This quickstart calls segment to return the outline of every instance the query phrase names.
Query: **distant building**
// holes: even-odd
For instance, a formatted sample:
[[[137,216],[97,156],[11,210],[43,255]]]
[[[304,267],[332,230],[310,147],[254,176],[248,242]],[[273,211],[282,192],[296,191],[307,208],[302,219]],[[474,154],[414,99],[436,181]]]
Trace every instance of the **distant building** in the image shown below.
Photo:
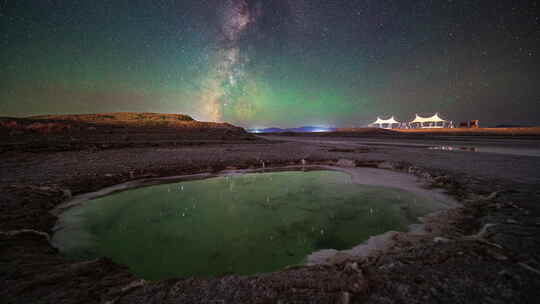
[[[376,121],[368,125],[371,127],[388,129],[399,128],[403,125],[402,124],[394,119],[394,115],[390,118],[385,120],[378,117]]]
[[[471,120],[469,121],[461,122],[459,125],[460,128],[479,128],[479,120]]]
[[[451,121],[445,120],[439,117],[438,113],[435,113],[433,116],[429,117],[422,117],[417,114],[415,115],[415,119],[410,122],[408,124],[410,128],[452,128],[453,126],[453,122]]]

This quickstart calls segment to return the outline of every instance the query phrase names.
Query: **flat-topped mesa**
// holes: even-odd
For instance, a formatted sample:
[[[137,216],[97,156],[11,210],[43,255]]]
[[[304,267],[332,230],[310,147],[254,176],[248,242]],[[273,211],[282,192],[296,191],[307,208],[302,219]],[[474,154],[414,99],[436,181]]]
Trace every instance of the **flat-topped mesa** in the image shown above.
[[[112,113],[81,114],[49,115],[44,115],[27,117],[26,120],[41,121],[66,123],[70,123],[86,125],[88,124],[98,128],[103,125],[118,126],[124,126],[128,128],[136,128],[140,127],[149,128],[159,128],[163,133],[168,131],[175,132],[186,130],[196,130],[227,129],[236,132],[245,133],[244,129],[228,123],[209,122],[197,121],[188,115],[182,114],[149,113],[147,112],[141,113],[135,112],[116,112]]]
[[[213,128],[226,129],[231,129],[245,133],[244,129],[228,123],[210,122],[197,121],[188,115],[182,114],[149,113],[125,112],[116,112],[114,113],[76,114],[46,115],[31,116],[22,118],[6,117],[0,117],[0,127],[11,129],[17,129],[21,131],[32,129],[40,130],[39,126],[49,125],[53,124],[66,126],[71,130],[90,127],[94,127],[101,128],[105,126],[124,126],[127,128],[148,127],[179,127],[187,129]],[[176,128],[171,128],[172,132]]]
[[[144,113],[120,112],[118,113],[80,114],[72,115],[44,115],[21,118],[0,117],[0,151],[17,149],[18,150],[53,150],[57,149],[68,150],[77,150],[88,146],[123,147],[188,144],[195,142],[202,143],[216,141],[256,140],[256,137],[248,133],[242,128],[227,123],[203,122],[195,120],[188,115],[178,114]]]
[[[108,123],[115,122],[136,122],[159,121],[196,121],[191,117],[184,114],[151,113],[145,112],[141,113],[135,112],[115,112],[111,113],[84,114],[62,115],[46,115],[32,116],[27,118],[34,119],[61,120],[79,121],[95,123],[104,122]]]

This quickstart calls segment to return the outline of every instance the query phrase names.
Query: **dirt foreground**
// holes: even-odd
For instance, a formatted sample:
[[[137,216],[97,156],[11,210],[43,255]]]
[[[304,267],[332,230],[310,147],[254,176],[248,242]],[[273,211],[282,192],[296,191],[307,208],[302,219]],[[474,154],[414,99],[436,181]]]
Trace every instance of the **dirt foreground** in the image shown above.
[[[484,153],[452,152],[402,147],[372,147],[344,141],[296,142],[292,139],[253,139],[249,140],[199,143],[195,145],[168,142],[155,146],[92,147],[62,151],[36,151],[32,149],[5,149],[0,156],[0,303],[327,303],[537,303],[540,295],[540,157],[503,155]],[[56,219],[50,211],[73,196],[132,180],[147,178],[261,167],[267,168],[288,165],[324,165],[379,168],[411,174],[430,187],[442,189],[463,205],[459,208],[443,211],[424,220],[426,233],[392,232],[390,243],[362,258],[338,254],[324,264],[311,266],[298,266],[271,273],[248,276],[232,275],[214,278],[183,278],[160,281],[146,281],[136,277],[125,267],[105,258],[86,261],[67,261],[49,242]]]

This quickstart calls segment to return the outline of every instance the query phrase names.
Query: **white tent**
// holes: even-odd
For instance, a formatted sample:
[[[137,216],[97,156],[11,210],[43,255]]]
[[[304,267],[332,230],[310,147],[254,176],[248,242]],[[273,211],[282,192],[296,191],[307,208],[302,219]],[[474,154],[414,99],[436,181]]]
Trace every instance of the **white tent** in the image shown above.
[[[378,117],[377,116],[377,120],[371,124],[369,125],[374,127],[390,129],[394,127],[398,127],[400,126],[400,122],[396,121],[394,117],[393,115],[391,118],[385,120]]]
[[[453,124],[451,123],[453,122],[445,120],[439,117],[438,113],[435,113],[433,116],[429,117],[422,117],[417,114],[415,114],[415,119],[409,123],[410,126],[414,128],[440,128],[449,127]]]

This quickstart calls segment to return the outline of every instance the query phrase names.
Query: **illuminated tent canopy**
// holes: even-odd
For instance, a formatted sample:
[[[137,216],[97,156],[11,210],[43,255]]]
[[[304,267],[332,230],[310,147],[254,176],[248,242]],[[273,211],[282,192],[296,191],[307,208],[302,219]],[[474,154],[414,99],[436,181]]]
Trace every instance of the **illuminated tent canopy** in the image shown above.
[[[409,123],[410,127],[415,128],[441,128],[448,127],[452,125],[452,122],[450,121],[445,120],[439,117],[438,113],[435,113],[433,116],[429,117],[422,117],[417,114],[415,114],[415,119],[413,120]]]
[[[453,128],[453,122],[441,118],[437,112],[433,116],[429,117],[423,117],[416,114],[414,120],[408,123],[402,123],[396,120],[393,116],[387,119],[382,119],[378,116],[376,121],[367,126],[386,129],[401,128]]]
[[[381,117],[377,117],[377,120],[371,124],[370,125],[375,127],[382,128],[388,128],[399,127],[401,123],[395,120],[395,119],[393,116],[388,119],[385,120],[380,118]]]
[[[434,122],[443,122],[447,120],[441,119],[438,115],[438,113],[436,113],[436,114],[430,117],[422,117],[417,114],[414,115],[416,116],[415,119],[410,123],[415,123]]]

